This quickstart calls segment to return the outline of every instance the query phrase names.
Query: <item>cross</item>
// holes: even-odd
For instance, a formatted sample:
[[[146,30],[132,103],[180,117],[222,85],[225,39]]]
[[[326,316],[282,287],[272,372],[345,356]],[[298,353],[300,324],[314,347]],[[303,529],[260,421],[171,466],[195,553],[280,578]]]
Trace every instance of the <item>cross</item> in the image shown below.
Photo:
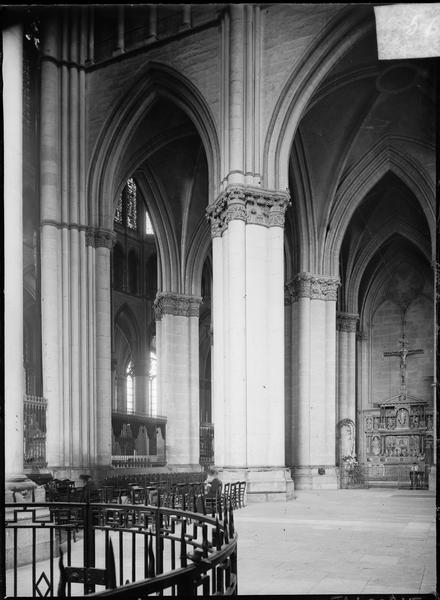
[[[397,341],[401,344],[401,349],[398,351],[387,351],[383,353],[384,357],[396,356],[400,356],[400,364],[401,386],[401,394],[406,396],[406,386],[407,364],[407,358],[410,356],[424,353],[423,349],[407,349],[407,344],[404,333],[402,338]]]

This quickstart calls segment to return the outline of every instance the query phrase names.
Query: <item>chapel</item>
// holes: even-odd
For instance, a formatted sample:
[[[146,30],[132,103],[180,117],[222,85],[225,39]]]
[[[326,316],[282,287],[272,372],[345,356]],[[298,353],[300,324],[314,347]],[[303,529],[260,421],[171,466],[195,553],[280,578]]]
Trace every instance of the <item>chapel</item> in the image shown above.
[[[44,473],[77,481],[86,473],[99,480],[118,470],[173,472],[200,471],[215,464],[223,480],[245,480],[249,500],[292,500],[295,489],[337,489],[346,463],[359,464],[380,484],[396,485],[414,463],[427,473],[427,485],[434,486],[436,437],[435,358],[436,198],[436,62],[431,58],[379,59],[374,4],[218,4],[208,3],[2,7],[2,23],[5,285],[5,473],[7,489],[22,490]]]

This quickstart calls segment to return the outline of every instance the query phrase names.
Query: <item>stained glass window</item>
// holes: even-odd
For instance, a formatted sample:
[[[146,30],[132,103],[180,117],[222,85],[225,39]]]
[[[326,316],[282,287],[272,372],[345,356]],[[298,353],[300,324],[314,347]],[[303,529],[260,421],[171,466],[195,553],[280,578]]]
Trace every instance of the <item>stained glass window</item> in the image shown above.
[[[126,215],[127,221],[126,223],[128,228],[133,230],[137,230],[137,187],[135,181],[131,178],[127,180],[126,189]]]
[[[133,178],[129,178],[126,183],[119,197],[115,212],[114,221],[123,225],[132,230],[137,230],[137,187]]]
[[[133,363],[131,360],[128,364],[126,372],[126,409],[127,413],[134,413],[134,368]]]
[[[122,193],[121,193],[118,199],[118,203],[116,209],[114,220],[114,221],[118,223],[123,224],[123,212]]]

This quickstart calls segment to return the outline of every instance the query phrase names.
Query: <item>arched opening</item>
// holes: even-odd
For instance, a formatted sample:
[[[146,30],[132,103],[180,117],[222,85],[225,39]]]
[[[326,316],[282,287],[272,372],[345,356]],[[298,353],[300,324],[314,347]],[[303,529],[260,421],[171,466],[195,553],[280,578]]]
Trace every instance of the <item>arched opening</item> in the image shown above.
[[[354,424],[350,437],[356,436],[353,451],[359,460],[368,465],[397,459],[409,462],[424,444],[422,432],[414,426],[423,411],[426,419],[432,410],[433,338],[433,280],[430,266],[434,245],[434,160],[435,143],[430,123],[434,119],[433,70],[428,60],[413,61],[410,68],[398,61],[378,62],[375,35],[368,34],[368,25],[359,28],[355,44],[341,54],[311,94],[307,106],[302,106],[289,156],[289,185],[294,202],[286,217],[285,238],[286,273],[288,278],[289,302],[286,312],[286,417],[286,457],[294,466],[314,454],[302,441],[310,437],[317,440],[327,434],[306,417],[311,406],[321,407],[313,370],[322,347],[330,342],[317,373],[328,373],[329,360],[335,363],[335,380],[325,387],[326,407],[335,402],[327,421],[335,423],[333,439],[327,445],[328,457],[342,464],[342,447],[347,447],[347,423]],[[377,408],[380,403],[393,402],[396,397],[407,400],[405,407],[412,430],[397,437],[395,455],[386,456],[388,431],[377,431],[380,416],[384,418],[397,407]],[[314,341],[314,319],[310,316],[320,300],[326,302],[319,346]],[[335,314],[330,317],[328,289],[336,280],[340,282],[335,299]],[[366,433],[366,418],[371,416],[372,430]],[[308,314],[304,297],[312,300]],[[410,350],[423,350],[423,354],[405,354]],[[331,340],[336,328],[336,344]],[[400,289],[400,301],[395,298]]]
[[[129,175],[117,186],[120,191],[114,206],[113,225],[117,240],[113,250],[114,283],[112,293],[113,319],[123,304],[128,303],[135,318],[138,336],[138,354],[133,356],[134,372],[133,378],[134,416],[146,426],[156,418],[162,431],[164,425],[157,420],[174,418],[177,411],[166,403],[173,402],[181,390],[166,391],[166,387],[176,386],[167,374],[180,361],[189,363],[189,344],[198,344],[196,337],[185,326],[187,341],[173,333],[181,317],[189,318],[193,313],[186,313],[178,298],[194,303],[198,310],[199,297],[202,286],[202,262],[206,253],[205,245],[199,247],[198,240],[209,236],[209,227],[204,216],[208,197],[208,164],[203,144],[197,129],[182,109],[169,99],[157,97],[145,113],[133,135],[118,169]],[[196,365],[191,357],[191,366],[185,368],[188,402],[210,394],[210,377],[199,383],[200,362]],[[113,365],[118,369],[120,351],[117,344],[125,344],[122,338],[113,332]],[[201,313],[203,319],[210,313],[210,295],[206,294]],[[159,296],[164,299],[158,316],[156,303]],[[175,345],[176,339],[184,344],[181,349]],[[162,327],[164,319],[174,322]],[[123,264],[122,276],[117,268]],[[196,382],[197,390],[189,389]],[[176,436],[181,436],[176,426]],[[210,401],[207,414],[210,416]]]
[[[341,245],[340,259],[342,284],[339,299],[339,311],[359,314],[357,345],[356,412],[358,416],[356,435],[357,457],[373,480],[380,478],[390,481],[396,480],[416,460],[424,470],[427,465],[425,451],[427,436],[432,435],[432,387],[434,363],[432,326],[434,310],[433,301],[433,279],[430,264],[431,246],[430,229],[421,205],[401,179],[389,171],[371,189],[353,214]],[[429,419],[431,430],[426,429]]]

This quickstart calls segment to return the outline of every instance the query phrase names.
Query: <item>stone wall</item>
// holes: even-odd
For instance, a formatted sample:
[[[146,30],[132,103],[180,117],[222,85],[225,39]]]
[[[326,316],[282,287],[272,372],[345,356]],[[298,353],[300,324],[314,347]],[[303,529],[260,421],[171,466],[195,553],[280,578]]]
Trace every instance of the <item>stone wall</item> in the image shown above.
[[[374,314],[371,343],[371,372],[370,403],[377,403],[398,394],[400,385],[400,357],[383,357],[383,351],[399,351],[401,346],[397,343],[402,334],[402,312],[399,306],[390,300],[385,300]],[[433,371],[433,342],[432,321],[433,315],[432,302],[424,296],[418,296],[409,307],[407,313],[406,337],[409,349],[423,349],[425,353],[407,357],[407,386],[409,395],[425,400],[431,400],[431,387]]]

